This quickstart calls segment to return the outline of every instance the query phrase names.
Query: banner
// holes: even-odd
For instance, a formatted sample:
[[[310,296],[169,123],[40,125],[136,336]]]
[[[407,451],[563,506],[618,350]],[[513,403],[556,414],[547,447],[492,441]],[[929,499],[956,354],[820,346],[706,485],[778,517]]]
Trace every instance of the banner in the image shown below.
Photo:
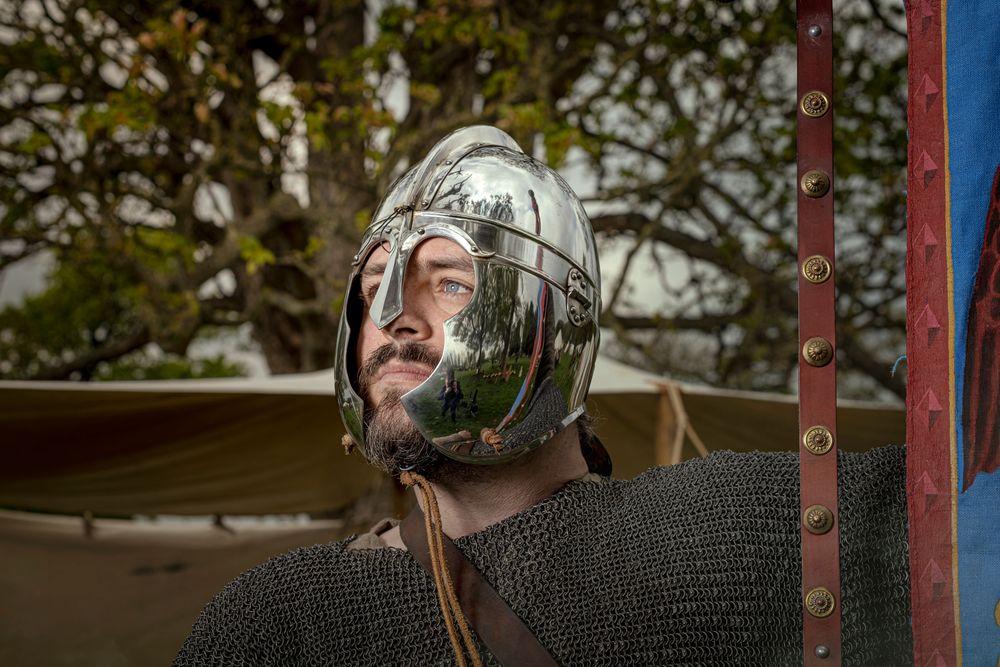
[[[908,340],[907,442],[911,556],[911,591],[916,665],[960,664],[996,666],[1000,654],[1000,299],[1000,4],[992,0],[921,0],[908,3],[909,65],[909,135],[907,296]]]

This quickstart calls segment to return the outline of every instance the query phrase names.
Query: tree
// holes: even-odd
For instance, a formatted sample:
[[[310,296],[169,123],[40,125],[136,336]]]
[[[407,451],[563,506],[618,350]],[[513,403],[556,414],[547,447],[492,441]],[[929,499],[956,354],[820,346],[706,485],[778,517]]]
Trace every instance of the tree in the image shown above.
[[[594,218],[595,228],[607,238],[627,237],[629,244],[623,270],[613,283],[604,316],[628,355],[722,385],[784,390],[792,383],[797,361],[794,126],[795,110],[793,3],[780,3],[766,13],[716,13],[691,3],[684,12],[664,12],[637,20],[614,32],[612,67],[579,108],[579,127],[599,145],[590,165],[601,175],[594,199],[609,208]],[[893,27],[902,19],[902,3],[854,3],[838,4],[835,40],[837,119],[836,135],[838,266],[838,340],[847,389],[857,395],[904,391],[901,378],[891,376],[890,365],[905,343],[903,240],[906,149],[905,37]],[[658,270],[667,303],[657,313],[626,297],[639,281],[628,271],[643,251]],[[635,127],[662,130],[636,133]]]
[[[794,363],[794,15],[791,1],[721,2],[606,0],[591,3],[455,2],[378,3],[313,1],[240,3],[49,0],[3,6],[0,100],[0,269],[35,253],[51,253],[57,266],[46,292],[0,314],[0,372],[9,377],[88,378],[113,374],[117,363],[140,364],[152,344],[181,360],[197,337],[248,324],[274,373],[329,367],[344,282],[360,232],[389,183],[450,129],[473,123],[495,123],[549,164],[586,175],[588,203],[610,267],[602,319],[622,356],[640,356],[655,367],[730,386],[788,389]],[[854,1],[838,7],[838,100],[838,163],[840,351],[856,392],[903,391],[886,369],[903,338],[901,239],[905,150],[905,39],[896,32],[903,8],[888,0]],[[638,267],[656,267],[662,288],[651,287]],[[699,352],[697,365],[677,356],[683,348]]]

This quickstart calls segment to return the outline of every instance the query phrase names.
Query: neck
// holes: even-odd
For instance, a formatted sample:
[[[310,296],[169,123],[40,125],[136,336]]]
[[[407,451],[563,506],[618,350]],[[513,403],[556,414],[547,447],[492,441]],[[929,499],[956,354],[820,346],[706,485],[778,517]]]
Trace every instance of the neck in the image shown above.
[[[576,425],[573,424],[535,450],[509,463],[492,466],[469,466],[461,464],[461,469],[449,466],[429,480],[439,503],[443,532],[454,539],[476,532],[526,509],[547,498],[567,483],[586,474],[588,469],[581,452]],[[424,511],[422,500],[417,493],[417,499]]]

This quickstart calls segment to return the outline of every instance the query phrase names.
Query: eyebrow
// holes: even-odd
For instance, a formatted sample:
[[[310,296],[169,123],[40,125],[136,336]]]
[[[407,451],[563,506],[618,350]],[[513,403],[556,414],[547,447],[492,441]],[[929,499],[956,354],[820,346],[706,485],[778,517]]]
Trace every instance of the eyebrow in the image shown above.
[[[466,256],[462,257],[448,256],[419,261],[419,268],[425,271],[430,270],[451,269],[469,272],[473,272],[474,266],[472,259]],[[362,271],[362,277],[370,277],[384,274],[386,267],[386,262],[374,262],[366,265]]]
[[[386,262],[375,262],[366,264],[361,273],[362,277],[370,277],[376,275],[380,275],[384,273],[386,266]]]
[[[457,256],[447,256],[428,260],[420,262],[420,268],[425,270],[430,269],[449,269],[460,270],[469,272],[473,272],[473,261],[467,256],[455,257]]]

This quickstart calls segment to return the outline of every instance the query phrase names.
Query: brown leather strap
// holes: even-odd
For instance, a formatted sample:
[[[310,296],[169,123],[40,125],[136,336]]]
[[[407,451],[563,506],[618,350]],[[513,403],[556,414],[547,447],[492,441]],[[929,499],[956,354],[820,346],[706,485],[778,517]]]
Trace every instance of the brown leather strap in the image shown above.
[[[446,563],[453,579],[456,595],[471,627],[501,665],[511,666],[545,667],[558,665],[529,629],[447,536],[442,536]],[[400,536],[409,551],[428,573],[433,573],[422,512],[416,506],[400,524]]]
[[[798,222],[800,482],[804,665],[835,665],[841,662],[841,610],[837,484],[834,239],[833,180],[833,88],[832,0],[797,0],[798,132]]]

